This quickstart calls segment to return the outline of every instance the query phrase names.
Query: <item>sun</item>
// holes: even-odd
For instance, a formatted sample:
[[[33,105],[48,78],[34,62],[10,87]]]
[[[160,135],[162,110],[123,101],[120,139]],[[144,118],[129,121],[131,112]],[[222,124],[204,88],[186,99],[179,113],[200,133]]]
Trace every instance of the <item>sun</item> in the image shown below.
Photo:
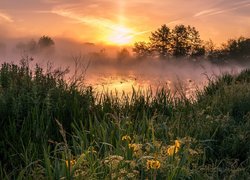
[[[117,25],[112,27],[110,32],[107,38],[107,42],[108,44],[119,45],[128,45],[132,43],[134,35],[134,31],[131,29],[127,27],[121,25]]]

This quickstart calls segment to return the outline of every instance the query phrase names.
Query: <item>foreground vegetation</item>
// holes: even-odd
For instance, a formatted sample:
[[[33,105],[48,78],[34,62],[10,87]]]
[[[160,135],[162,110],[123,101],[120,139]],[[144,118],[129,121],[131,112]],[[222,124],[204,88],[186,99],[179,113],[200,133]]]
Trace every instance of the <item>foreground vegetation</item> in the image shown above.
[[[165,90],[160,90],[154,95],[149,91],[145,94],[136,91],[130,96],[124,95],[120,98],[106,94],[96,95],[90,87],[79,87],[77,81],[66,83],[63,79],[63,73],[59,71],[45,71],[38,66],[32,72],[27,63],[23,62],[20,66],[12,64],[3,63],[0,72],[0,117],[1,121],[0,146],[0,179],[7,179],[112,179],[224,179],[247,179],[250,175],[250,70],[245,71],[236,76],[230,75],[224,75],[213,81],[202,91],[198,92],[195,101],[187,99],[183,96],[175,97]]]

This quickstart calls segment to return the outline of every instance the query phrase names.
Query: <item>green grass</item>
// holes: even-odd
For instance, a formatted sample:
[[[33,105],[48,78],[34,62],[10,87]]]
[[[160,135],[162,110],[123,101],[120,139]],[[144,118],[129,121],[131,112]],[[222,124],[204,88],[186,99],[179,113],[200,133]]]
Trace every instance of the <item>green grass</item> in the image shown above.
[[[67,84],[63,79],[63,73],[59,71],[46,72],[38,66],[32,71],[26,62],[21,65],[3,63],[0,70],[0,123],[1,127],[0,140],[0,179],[7,179],[112,179],[209,179],[247,179],[250,175],[250,71],[246,70],[236,76],[226,74],[213,81],[201,91],[197,92],[197,97],[195,101],[180,97],[172,97],[171,93],[162,89],[154,95],[150,90],[145,94],[134,90],[131,96],[124,95],[120,97],[113,95],[103,94],[96,96],[91,87],[76,87],[77,82]],[[154,160],[159,166],[149,164],[150,160]],[[125,135],[129,135],[130,139],[122,140]],[[174,153],[169,153],[171,149]],[[179,147],[176,142],[180,143]]]

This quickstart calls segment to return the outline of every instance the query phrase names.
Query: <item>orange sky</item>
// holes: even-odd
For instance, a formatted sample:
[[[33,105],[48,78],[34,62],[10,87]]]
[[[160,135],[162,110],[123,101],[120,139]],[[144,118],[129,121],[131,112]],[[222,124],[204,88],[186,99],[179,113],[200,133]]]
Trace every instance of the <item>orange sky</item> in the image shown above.
[[[146,40],[151,31],[155,30],[163,24],[167,24],[171,27],[177,24],[182,24],[194,26],[200,31],[201,37],[205,40],[209,38],[218,43],[223,42],[230,38],[235,38],[241,36],[250,37],[250,0],[157,0],[78,0],[0,0],[0,38],[13,37],[37,37],[43,35],[48,35],[52,37],[58,37],[71,38],[78,41],[87,42],[111,44],[122,43],[132,43],[136,41]]]

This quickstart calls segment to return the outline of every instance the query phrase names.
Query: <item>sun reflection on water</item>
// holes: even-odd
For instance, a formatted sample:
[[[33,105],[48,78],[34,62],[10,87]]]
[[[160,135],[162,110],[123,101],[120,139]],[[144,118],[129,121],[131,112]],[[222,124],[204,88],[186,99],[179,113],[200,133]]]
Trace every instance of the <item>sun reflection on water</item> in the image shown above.
[[[175,92],[180,92],[180,91],[184,92],[186,97],[192,97],[195,93],[197,89],[201,88],[202,85],[197,85],[195,81],[188,79],[182,80],[180,83],[180,80],[176,80],[176,82],[174,82],[170,80],[166,77],[167,78],[162,77],[158,77],[144,78],[144,76],[143,75],[139,76],[131,75],[110,75],[106,74],[106,75],[103,74],[99,76],[92,76],[87,79],[86,84],[91,85],[96,93],[104,92],[104,93],[108,92],[109,93],[115,93],[119,96],[123,94],[123,92],[128,95],[132,94],[133,90],[139,91],[143,93],[145,93],[149,90],[150,90],[154,93],[159,89],[163,88],[167,90],[168,90],[174,94],[178,94]]]

